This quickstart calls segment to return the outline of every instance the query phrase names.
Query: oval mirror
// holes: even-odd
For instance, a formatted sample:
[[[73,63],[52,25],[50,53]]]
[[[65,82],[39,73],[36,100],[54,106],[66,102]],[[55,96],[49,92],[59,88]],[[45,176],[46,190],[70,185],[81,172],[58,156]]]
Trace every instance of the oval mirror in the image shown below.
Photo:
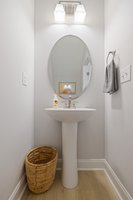
[[[85,90],[87,87],[89,83],[91,77],[92,67],[91,59],[89,51],[86,45],[86,44],[79,38],[75,36],[69,35],[64,37],[57,41],[52,50],[49,57],[48,66],[48,73],[50,82],[52,86],[52,87],[57,95],[65,99],[66,99],[71,96],[72,99],[79,97]]]

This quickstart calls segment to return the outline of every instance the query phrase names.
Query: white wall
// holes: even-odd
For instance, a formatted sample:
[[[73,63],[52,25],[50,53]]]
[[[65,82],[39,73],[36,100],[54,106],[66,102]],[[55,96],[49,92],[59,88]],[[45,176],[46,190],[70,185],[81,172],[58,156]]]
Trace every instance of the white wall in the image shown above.
[[[36,0],[35,3],[35,144],[38,145],[44,145],[44,144],[56,146],[61,153],[61,124],[53,120],[45,113],[44,108],[52,106],[52,101],[54,93],[49,82],[48,77],[47,71],[48,59],[50,52],[53,46],[57,40],[66,35],[71,34],[75,35],[79,37],[85,42],[89,49],[91,55],[93,66],[93,73],[91,82],[89,87],[86,91],[77,101],[79,101],[78,106],[86,106],[93,107],[97,109],[92,118],[91,118],[85,122],[79,124],[78,139],[78,158],[84,159],[95,158],[104,158],[104,94],[102,93],[103,83],[104,60],[103,55],[104,45],[104,24],[103,26],[104,19],[103,0],[84,0],[82,1],[85,6],[87,13],[87,19],[85,25],[55,24],[54,19],[53,13],[55,7],[58,2],[57,0],[46,1],[42,0]]]
[[[34,77],[34,5],[33,0],[2,0],[0,3],[0,200],[7,200],[13,191],[15,187],[20,179],[23,173],[24,158],[28,150],[33,146],[34,138],[34,83],[33,85]],[[26,87],[22,86],[21,82],[22,72],[27,72],[29,79],[29,85]]]
[[[34,144],[34,43],[34,4],[32,0],[4,0],[0,2],[0,123],[0,199],[7,200],[23,174],[23,168],[24,158],[27,152]],[[47,70],[48,58],[51,50],[56,41],[65,35],[71,34],[76,35],[82,39],[88,47],[91,55],[93,66],[93,73],[91,82],[89,87],[83,95],[78,99],[79,103],[78,106],[84,106],[95,107],[97,110],[91,119],[79,124],[78,139],[78,158],[104,158],[104,96],[102,91],[104,76],[103,78],[104,58],[103,53],[104,49],[103,45],[104,41],[104,4],[103,0],[84,0],[82,1],[86,8],[87,14],[86,25],[59,25],[54,23],[53,12],[55,6],[58,1],[54,0],[49,1],[35,0],[35,141],[36,145],[42,145],[47,144],[56,146],[61,154],[61,125],[53,120],[45,113],[44,108],[52,105],[53,92],[48,79]],[[132,188],[133,182],[132,176],[133,164],[132,157],[133,147],[132,143],[133,139],[132,131],[133,105],[133,97],[132,93],[133,85],[133,81],[120,85],[119,92],[111,96],[105,95],[105,132],[106,158],[109,163],[132,196],[133,192]],[[108,51],[117,49],[116,50],[120,58],[120,68],[133,63],[133,58],[132,54],[133,50],[132,38],[133,32],[132,24],[133,14],[132,10],[133,4],[132,0],[105,0],[105,57]],[[22,72],[27,72],[29,79],[29,83],[27,87],[22,86]]]
[[[105,149],[106,154],[106,158],[111,166],[118,176],[126,188],[133,197],[133,140],[133,81],[133,69],[132,72],[132,80],[129,82],[120,85],[120,89],[119,92],[113,95],[106,95],[105,101],[106,113],[105,117],[106,121],[106,151]],[[130,64],[133,66],[133,25],[132,27],[133,19],[133,0],[106,0],[105,3],[105,55],[107,55],[107,52],[111,50],[116,50],[119,57],[120,61],[119,67],[122,68]]]

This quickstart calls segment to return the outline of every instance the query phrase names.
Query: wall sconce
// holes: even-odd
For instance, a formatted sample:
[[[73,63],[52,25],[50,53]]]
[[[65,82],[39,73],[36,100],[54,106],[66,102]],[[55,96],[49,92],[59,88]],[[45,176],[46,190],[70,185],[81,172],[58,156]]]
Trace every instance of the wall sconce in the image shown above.
[[[58,5],[57,3],[54,13],[55,21],[58,22],[64,22],[65,20],[65,13],[64,6],[63,5],[59,3]]]
[[[85,8],[84,8],[83,4],[80,3],[82,2],[76,1],[59,1],[59,3],[57,4],[54,12],[55,22],[65,22],[65,18],[66,16],[74,18],[74,22],[79,23],[80,23],[84,22],[86,14]]]
[[[75,21],[76,22],[80,22],[80,23],[84,22],[86,14],[86,12],[84,7],[81,3],[81,5],[77,5],[74,17]]]

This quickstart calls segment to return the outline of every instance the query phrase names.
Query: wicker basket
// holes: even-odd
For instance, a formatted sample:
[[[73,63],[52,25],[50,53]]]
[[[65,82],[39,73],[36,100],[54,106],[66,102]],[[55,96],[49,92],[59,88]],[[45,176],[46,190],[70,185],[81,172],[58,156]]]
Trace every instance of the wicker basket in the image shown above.
[[[25,163],[27,180],[29,189],[33,192],[36,193],[42,193],[48,190],[53,183],[55,177],[55,173],[57,161],[58,154],[56,149],[52,147],[44,146],[43,147],[39,147],[34,149],[30,151],[26,158]]]

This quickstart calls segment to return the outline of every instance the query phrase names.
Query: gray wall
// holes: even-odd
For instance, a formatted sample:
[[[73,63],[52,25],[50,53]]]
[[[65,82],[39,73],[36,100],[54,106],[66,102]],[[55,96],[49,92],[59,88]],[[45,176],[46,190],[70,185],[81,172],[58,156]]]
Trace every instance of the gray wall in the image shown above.
[[[33,146],[34,140],[34,73],[34,5],[33,0],[15,0],[11,1],[7,0],[2,0],[4,1],[0,1],[0,200],[7,200],[11,194],[18,183],[23,173],[24,158],[28,150]],[[27,72],[29,79],[29,83],[27,87],[22,86],[22,72]]]
[[[44,107],[51,107],[54,94],[48,79],[47,68],[48,62],[48,58],[51,50],[56,41],[62,37],[66,35],[71,34],[75,35],[79,37],[85,42],[89,49],[91,55],[93,66],[93,73],[90,85],[86,92],[76,101],[80,101],[79,102],[78,106],[86,106],[93,107],[97,109],[93,116],[85,122],[79,124],[78,137],[78,158],[82,159],[97,158],[104,158],[104,95],[102,92],[103,82],[104,60],[103,52],[104,46],[104,17],[103,0],[86,0],[82,1],[85,6],[87,14],[87,19],[85,25],[78,25],[56,24],[54,22],[54,17],[53,12],[57,2],[57,0],[46,1],[42,0],[36,0],[35,3],[35,145],[55,145],[61,153],[61,123],[55,121],[48,116],[45,112]]]
[[[105,140],[106,148],[105,153],[106,151],[106,158],[109,163],[133,198],[133,79],[131,81],[120,85],[120,88],[119,92],[113,95],[106,95],[105,100],[105,109],[106,129],[105,131],[106,135]],[[107,52],[111,50],[117,50],[117,58],[119,55],[120,61],[119,65],[120,69],[130,64],[133,66],[133,25],[132,27],[133,19],[133,0],[106,0],[105,3],[105,55],[107,55]],[[131,78],[133,74],[133,70],[131,76]]]

